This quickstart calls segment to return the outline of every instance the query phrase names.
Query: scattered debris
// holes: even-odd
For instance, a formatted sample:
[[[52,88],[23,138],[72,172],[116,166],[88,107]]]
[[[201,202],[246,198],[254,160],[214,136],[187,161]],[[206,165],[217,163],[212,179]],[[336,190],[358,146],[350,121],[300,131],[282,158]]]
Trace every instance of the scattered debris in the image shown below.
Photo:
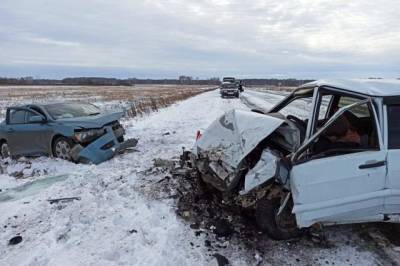
[[[216,253],[213,255],[216,259],[218,264],[218,266],[222,266],[229,265],[229,260],[224,256],[218,253]]]
[[[65,197],[65,198],[49,199],[47,200],[50,204],[62,202],[62,203],[67,202],[73,201],[76,200],[81,200],[81,197]]]
[[[188,175],[177,175],[171,177],[168,181],[161,184],[154,184],[157,186],[171,186],[170,193],[175,193],[179,190],[179,196],[177,200],[177,214],[190,223],[190,227],[195,231],[195,235],[199,237],[202,233],[209,239],[205,239],[205,246],[210,249],[217,248],[224,248],[224,242],[236,236],[239,241],[247,246],[256,248],[259,243],[261,246],[264,240],[270,240],[264,235],[259,233],[259,230],[255,223],[254,214],[250,211],[245,211],[240,208],[234,207],[223,200],[220,194],[216,193],[210,193],[210,190],[214,191],[214,188],[205,184],[199,177]],[[211,234],[206,233],[211,232]]]
[[[21,238],[23,237],[18,235],[14,237],[9,240],[8,245],[16,245],[22,242],[23,239]]]
[[[172,169],[174,167],[175,163],[174,161],[158,158],[154,159],[153,158],[154,165],[153,163],[154,167],[159,167],[168,169]]]
[[[9,175],[18,179],[23,178],[24,176],[24,175],[23,171],[17,171],[12,173]]]
[[[215,229],[213,231],[217,237],[227,237],[231,236],[234,232],[234,229],[233,229],[231,224],[225,219],[220,219],[216,221],[214,225]]]
[[[165,181],[168,181],[170,178],[170,176],[165,176],[165,177],[161,179],[158,181],[157,182],[157,183],[161,183]]]

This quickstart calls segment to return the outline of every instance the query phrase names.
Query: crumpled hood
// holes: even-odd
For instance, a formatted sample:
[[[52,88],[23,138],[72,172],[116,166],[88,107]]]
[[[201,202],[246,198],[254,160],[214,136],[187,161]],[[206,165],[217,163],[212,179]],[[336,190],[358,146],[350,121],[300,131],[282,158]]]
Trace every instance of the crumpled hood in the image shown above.
[[[123,116],[123,112],[113,112],[115,113],[98,114],[100,115],[82,117],[74,118],[66,118],[55,120],[58,122],[64,124],[69,124],[67,125],[83,128],[101,128],[105,125],[118,120]]]
[[[237,110],[232,110],[227,112],[222,116],[211,124],[196,143],[194,149],[194,153],[198,156],[206,156],[211,160],[216,160],[221,161],[226,164],[235,169],[239,166],[240,163],[258,144],[272,133],[285,122],[285,120],[267,115],[247,111]]]

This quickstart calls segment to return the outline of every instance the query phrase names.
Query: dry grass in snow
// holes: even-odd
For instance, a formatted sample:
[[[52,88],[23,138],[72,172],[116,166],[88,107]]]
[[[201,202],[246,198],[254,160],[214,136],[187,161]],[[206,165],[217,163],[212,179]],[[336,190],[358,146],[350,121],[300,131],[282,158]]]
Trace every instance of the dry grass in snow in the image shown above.
[[[183,100],[214,88],[209,86],[183,85],[137,85],[132,87],[128,86],[0,86],[0,118],[4,118],[6,107],[13,105],[18,105],[34,103],[59,102],[70,101],[81,101],[93,103],[105,110],[125,109],[127,116],[132,117],[153,111],[157,111],[160,108],[166,107],[178,101]]]

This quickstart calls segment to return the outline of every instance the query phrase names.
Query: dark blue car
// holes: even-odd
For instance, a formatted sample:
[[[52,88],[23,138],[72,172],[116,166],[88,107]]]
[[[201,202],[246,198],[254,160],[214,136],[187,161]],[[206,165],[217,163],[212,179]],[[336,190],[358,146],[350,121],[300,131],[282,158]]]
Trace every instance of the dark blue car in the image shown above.
[[[91,104],[83,103],[57,103],[59,104],[28,105],[16,107],[11,107],[7,109],[6,120],[0,123],[0,154],[2,158],[18,156],[37,156],[46,155],[68,160],[87,163],[90,162],[97,164],[109,159],[119,152],[127,148],[137,145],[137,139],[131,139],[124,142],[124,136],[125,132],[119,121],[123,114],[122,112],[105,114],[101,112],[99,108]]]

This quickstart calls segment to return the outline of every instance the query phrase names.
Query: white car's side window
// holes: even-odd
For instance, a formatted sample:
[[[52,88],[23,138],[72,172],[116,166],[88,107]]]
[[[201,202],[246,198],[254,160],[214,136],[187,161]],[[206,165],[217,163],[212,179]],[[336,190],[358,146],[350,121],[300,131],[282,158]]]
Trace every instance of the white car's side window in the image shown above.
[[[391,149],[400,149],[400,105],[391,105],[387,107],[388,119],[388,148]]]
[[[333,156],[349,153],[359,152],[369,150],[379,150],[379,143],[375,117],[369,102],[361,103],[345,110],[326,126],[321,129],[318,133],[318,137],[308,144],[308,149],[301,155],[309,158],[317,158]]]

